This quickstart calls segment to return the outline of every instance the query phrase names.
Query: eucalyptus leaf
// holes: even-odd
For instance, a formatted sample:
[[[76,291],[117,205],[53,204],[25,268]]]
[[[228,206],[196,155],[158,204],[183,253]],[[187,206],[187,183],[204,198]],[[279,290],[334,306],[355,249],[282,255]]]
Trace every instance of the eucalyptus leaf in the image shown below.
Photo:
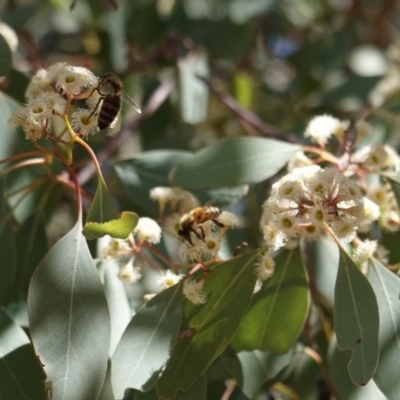
[[[11,319],[4,310],[0,309],[0,398],[3,400],[25,400],[29,399],[36,400],[43,400],[47,397],[45,393],[44,385],[45,375],[39,364],[29,339],[24,330]]]
[[[6,75],[9,70],[11,69],[12,63],[12,55],[11,50],[3,35],[1,33],[0,36],[0,76],[2,76]]]
[[[1,261],[0,278],[0,304],[3,304],[10,290],[16,276],[17,260],[17,251],[15,233],[13,227],[12,213],[6,201],[0,201],[0,257]],[[3,191],[4,180],[0,178],[0,197],[4,199],[4,189]]]
[[[299,148],[299,146],[275,140],[252,137],[227,139],[197,152],[189,159],[179,164],[171,171],[170,179],[173,184],[190,189],[237,186],[245,184],[258,183],[274,175],[286,164]]]
[[[178,63],[180,91],[180,103],[181,113],[183,121],[192,124],[197,124],[203,121],[207,117],[208,95],[208,87],[198,78],[201,77],[208,78],[209,74],[208,61],[205,52],[200,51],[196,53],[189,53],[186,57],[181,59]]]
[[[165,290],[153,298],[138,310],[126,328],[112,358],[112,383],[116,399],[122,399],[126,389],[130,388],[147,391],[153,387],[170,356],[177,338],[181,322],[182,310],[181,297],[183,285],[179,284]]]
[[[385,173],[381,175],[387,179],[394,193],[398,206],[400,206],[400,175],[395,173]]]
[[[379,355],[378,339],[379,327],[379,317],[377,300],[373,290],[367,279],[357,267],[352,260],[343,249],[340,249],[340,257],[339,268],[335,286],[334,323],[338,346],[339,350],[351,350],[352,354],[348,367],[348,371],[351,379],[356,385],[366,385],[369,380],[373,377],[377,367]]]
[[[85,239],[81,232],[82,228],[80,219],[71,231],[55,244],[38,266],[32,278],[28,294],[28,308],[31,334],[34,345],[46,372],[48,379],[53,385],[53,398],[60,400],[85,400],[98,398],[105,378],[110,341],[110,317],[105,297],[98,273],[91,256]]]
[[[87,216],[86,223],[90,222],[102,224],[102,223],[118,219],[118,215],[107,187],[104,181],[101,176],[99,176],[97,189],[92,203]]]
[[[184,320],[179,340],[165,370],[156,385],[157,394],[162,398],[174,398],[179,390],[187,391],[200,375],[204,373],[210,365],[224,350],[229,344],[243,315],[247,309],[253,292],[256,279],[254,272],[254,264],[259,252],[252,252],[222,263],[216,266],[208,276],[204,284],[203,290],[208,297],[205,305],[195,305],[187,301],[184,310]]]
[[[207,400],[207,381],[205,375],[203,375],[198,378],[190,388],[185,392],[178,392],[178,394],[176,398],[176,400]]]
[[[233,342],[233,347],[237,350],[244,350],[248,351],[255,350],[272,351],[278,353],[286,353],[294,345],[302,330],[309,310],[308,278],[302,262],[300,250],[284,251],[275,258],[275,274],[264,283],[260,290],[255,294],[249,309],[240,325]]]
[[[400,356],[400,310],[399,306],[400,278],[376,260],[371,260],[369,267],[369,271],[368,278],[373,288],[378,302],[380,323],[379,336],[379,340],[380,354],[378,367],[374,376],[374,381],[383,393],[390,399],[394,399],[399,398],[400,392],[400,381],[398,378],[398,368]]]
[[[243,382],[241,386],[242,390],[247,397],[251,399],[256,398],[263,384],[274,377],[292,361],[293,355],[293,351],[291,350],[287,353],[278,355],[270,352],[264,352],[256,350],[249,352],[239,352],[237,355],[241,365],[243,375],[242,380]]]

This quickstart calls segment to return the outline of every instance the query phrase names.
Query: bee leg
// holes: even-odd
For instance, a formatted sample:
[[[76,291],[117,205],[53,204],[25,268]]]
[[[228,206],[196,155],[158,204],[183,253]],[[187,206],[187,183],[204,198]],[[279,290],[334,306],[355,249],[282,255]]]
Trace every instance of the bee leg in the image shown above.
[[[86,121],[87,123],[96,111],[100,103],[103,99],[101,96],[97,103],[90,115],[87,117]]]
[[[215,219],[211,219],[212,222],[219,227],[222,228],[226,227],[226,226],[217,220]]]

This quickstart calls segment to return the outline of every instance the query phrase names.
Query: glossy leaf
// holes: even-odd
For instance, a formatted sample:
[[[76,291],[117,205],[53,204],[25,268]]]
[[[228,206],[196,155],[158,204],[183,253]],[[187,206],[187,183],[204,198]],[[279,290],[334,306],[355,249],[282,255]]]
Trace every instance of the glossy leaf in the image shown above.
[[[292,347],[300,335],[308,313],[309,305],[309,298],[307,276],[301,258],[300,250],[285,251],[276,257],[275,274],[265,282],[260,290],[255,294],[250,307],[240,326],[233,342],[235,350],[244,350],[248,351],[255,350],[272,351],[278,353],[285,353]]]
[[[118,214],[115,208],[107,187],[105,183],[101,177],[99,177],[97,189],[92,203],[87,216],[86,222],[102,223],[118,219]]]
[[[273,378],[292,361],[293,355],[293,351],[280,355],[269,352],[263,352],[257,350],[250,352],[239,352],[237,356],[238,356],[242,369],[242,375],[243,373],[241,389],[246,396],[251,399],[256,398],[263,384],[267,381]]]
[[[352,354],[351,359],[348,365],[348,369],[351,380],[358,385],[365,385],[371,379],[375,372],[377,366],[379,354],[378,342],[379,324],[378,304],[373,290],[367,279],[357,267],[352,260],[343,249],[340,249],[340,257],[339,268],[335,286],[334,324],[337,337],[338,346],[340,350],[351,350]]]
[[[17,252],[15,234],[13,227],[13,223],[12,214],[8,205],[4,200],[0,202],[0,250],[1,268],[0,291],[0,304],[4,303],[6,297],[10,290],[16,274]],[[4,198],[3,186],[4,181],[0,179],[0,195],[3,200]]]
[[[55,244],[38,266],[32,278],[28,294],[28,305],[30,328],[33,343],[46,372],[49,381],[53,382],[53,398],[61,400],[84,400],[98,398],[105,378],[110,341],[110,317],[102,286],[97,271],[82,233],[81,221],[78,221],[72,230]]]
[[[120,218],[107,221],[103,223],[87,222],[84,227],[83,232],[87,239],[97,239],[102,237],[106,235],[109,235],[114,238],[126,239],[129,235],[134,229],[137,224],[138,220],[137,214],[130,212],[122,212]]]
[[[378,367],[374,376],[374,381],[387,398],[394,399],[398,397],[400,392],[400,381],[398,378],[398,364],[400,357],[400,311],[399,306],[400,278],[390,271],[377,261],[373,259],[370,263],[368,278],[374,290],[378,302],[380,323],[379,334],[379,340],[380,354]]]
[[[12,63],[12,55],[11,50],[2,34],[0,34],[0,76],[2,76],[6,75],[9,70],[11,69]]]
[[[171,172],[170,178],[173,184],[191,189],[207,188],[223,186],[235,186],[260,182],[272,176],[283,167],[299,148],[295,145],[274,140],[251,137],[243,138],[227,139],[206,148],[195,154],[189,159],[177,165]]]
[[[182,314],[182,302],[181,297],[182,285],[176,285],[161,292],[138,310],[126,328],[112,358],[112,383],[116,399],[122,399],[126,388],[131,388],[146,391],[152,388],[157,380],[161,371],[170,357],[179,332]]]
[[[200,375],[204,373],[209,366],[226,348],[235,332],[239,323],[247,308],[253,292],[256,279],[254,272],[254,264],[259,252],[254,252],[233,259],[216,266],[209,275],[202,290],[208,295],[207,303],[203,305],[197,305],[187,302],[184,311],[185,316],[181,333],[182,339],[177,342],[175,349],[167,366],[156,386],[159,397],[164,398],[174,398],[178,390],[187,391]]]
[[[190,124],[197,124],[203,121],[207,117],[208,95],[208,87],[198,78],[201,77],[208,78],[209,74],[208,62],[206,53],[200,51],[195,54],[189,53],[186,57],[181,59],[178,63],[180,91],[180,104],[182,120]]]
[[[24,400],[28,399],[37,400],[42,400],[46,399],[44,385],[45,375],[39,364],[38,360],[35,356],[34,350],[27,335],[22,328],[11,319],[4,310],[0,309],[0,398],[3,400]]]

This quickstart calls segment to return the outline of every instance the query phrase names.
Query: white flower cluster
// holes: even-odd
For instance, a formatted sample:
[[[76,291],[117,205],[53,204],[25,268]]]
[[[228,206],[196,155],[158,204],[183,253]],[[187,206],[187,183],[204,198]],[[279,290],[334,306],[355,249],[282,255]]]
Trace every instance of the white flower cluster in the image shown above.
[[[139,268],[135,267],[134,264],[135,257],[146,241],[149,245],[159,243],[161,236],[161,228],[152,218],[142,217],[139,221],[131,235],[126,239],[118,239],[107,236],[103,238],[99,241],[99,250],[100,256],[103,261],[114,259],[117,263],[119,268],[118,275],[121,280],[126,283],[132,283],[136,282],[141,278],[141,274]],[[138,239],[136,244],[134,238]]]
[[[97,92],[92,92],[98,86],[98,79],[92,72],[85,68],[81,67],[71,66],[65,63],[58,63],[53,65],[46,70],[39,70],[32,79],[26,90],[25,95],[27,101],[25,106],[18,108],[11,117],[9,122],[12,127],[22,126],[27,139],[36,141],[42,137],[47,137],[52,131],[52,127],[51,118],[53,114],[64,115],[69,112],[71,125],[75,132],[81,135],[93,134],[99,131],[95,117],[88,119],[94,106],[97,102],[98,96]],[[87,98],[87,108],[80,109],[73,112],[69,111],[69,105],[75,101],[80,99],[85,98],[85,93]]]
[[[363,197],[357,184],[352,180],[346,177],[335,169],[321,169],[318,165],[297,168],[273,185],[271,196],[264,204],[260,227],[266,243],[273,248],[277,249],[285,245],[294,238],[303,237],[310,240],[315,240],[325,231],[329,228],[338,238],[348,241],[352,240],[359,226],[365,223],[365,218]]]

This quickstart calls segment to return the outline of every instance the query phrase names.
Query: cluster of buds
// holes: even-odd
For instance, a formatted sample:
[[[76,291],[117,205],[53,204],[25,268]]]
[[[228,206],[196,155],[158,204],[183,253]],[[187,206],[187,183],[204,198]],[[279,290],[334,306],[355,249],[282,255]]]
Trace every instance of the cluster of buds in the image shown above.
[[[25,92],[26,104],[15,111],[9,122],[14,127],[21,126],[25,133],[26,138],[32,141],[36,141],[43,137],[49,137],[52,133],[52,116],[67,116],[74,131],[81,136],[95,133],[99,131],[97,120],[92,114],[99,100],[99,95],[96,90],[99,80],[92,72],[83,67],[71,66],[65,63],[57,63],[48,68],[39,70],[32,79]],[[76,104],[80,104],[82,108],[77,109]]]

